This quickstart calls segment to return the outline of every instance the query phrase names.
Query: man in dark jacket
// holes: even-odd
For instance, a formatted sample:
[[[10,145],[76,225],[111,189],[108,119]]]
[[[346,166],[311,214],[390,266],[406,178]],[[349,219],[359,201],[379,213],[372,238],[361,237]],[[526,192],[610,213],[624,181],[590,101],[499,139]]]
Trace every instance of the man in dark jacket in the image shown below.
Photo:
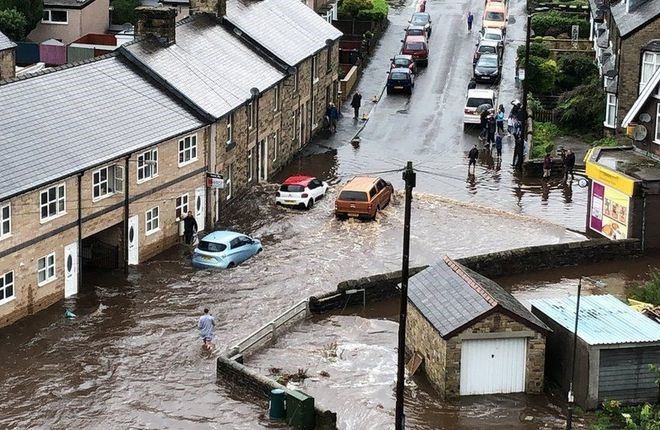
[[[190,210],[187,215],[184,219],[184,235],[185,243],[189,245],[192,243],[193,236],[197,232],[198,226],[194,216]]]
[[[494,116],[492,113],[488,116],[487,129],[487,145],[489,146],[495,143],[496,121]]]
[[[552,165],[552,159],[549,153],[547,153],[544,158],[543,163],[543,179],[545,180],[549,180],[550,178],[551,171]]]
[[[356,91],[352,98],[351,105],[354,109],[354,119],[358,119],[359,117],[359,112],[361,105],[362,96],[360,92]]]
[[[476,163],[479,153],[476,143],[473,148],[469,151],[468,156],[469,161],[468,170],[468,174],[470,174],[470,170],[472,167],[473,173],[476,171]]]
[[[517,169],[521,169],[522,167],[524,155],[524,141],[520,135],[514,136],[515,142],[514,149],[514,153],[512,165]]]
[[[575,164],[575,155],[570,148],[568,149],[563,161],[564,167],[564,182],[568,181],[568,175],[571,174],[571,180],[573,180],[574,176],[573,172]]]

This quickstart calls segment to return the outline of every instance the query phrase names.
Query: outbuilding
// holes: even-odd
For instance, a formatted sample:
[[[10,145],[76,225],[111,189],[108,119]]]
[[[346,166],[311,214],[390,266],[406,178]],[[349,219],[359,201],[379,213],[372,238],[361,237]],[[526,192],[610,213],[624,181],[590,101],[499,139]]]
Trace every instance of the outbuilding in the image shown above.
[[[426,375],[442,396],[449,398],[467,395],[526,392],[539,394],[543,388],[544,375],[545,341],[549,328],[499,285],[445,256],[441,261],[431,266],[410,278],[408,296],[409,311],[406,332],[406,349],[411,356],[421,358]]]
[[[658,402],[659,389],[649,365],[660,364],[660,324],[635,311],[612,295],[581,297],[579,312],[575,379],[573,385],[576,404],[591,410],[605,400],[618,400],[625,403]],[[562,298],[532,300],[532,312],[554,331],[548,336],[546,364],[548,378],[556,382],[567,393],[570,381],[576,309],[576,296]]]

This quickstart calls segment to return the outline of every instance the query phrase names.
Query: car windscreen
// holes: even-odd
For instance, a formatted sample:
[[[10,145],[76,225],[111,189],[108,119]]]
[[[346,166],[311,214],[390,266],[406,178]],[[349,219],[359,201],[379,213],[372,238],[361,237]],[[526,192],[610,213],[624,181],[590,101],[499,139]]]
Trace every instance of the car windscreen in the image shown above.
[[[500,35],[496,33],[487,33],[484,35],[484,39],[491,40],[500,41],[501,39]]]
[[[486,20],[493,21],[503,21],[505,20],[504,15],[504,13],[500,12],[493,12],[491,11],[486,13]]]
[[[497,67],[497,60],[495,57],[485,56],[481,56],[478,61],[477,63],[477,67],[481,66],[484,67],[491,67],[493,68]]]
[[[403,58],[401,59],[395,59],[394,63],[395,65],[404,67],[408,67],[409,63],[408,59]]]
[[[490,104],[492,107],[492,100],[487,98],[468,98],[467,103],[467,107],[477,107],[484,104]]]
[[[425,47],[423,42],[407,42],[405,46],[405,49],[411,51],[419,51],[424,50]]]
[[[496,52],[496,48],[492,46],[482,45],[481,45],[479,49],[479,52],[482,54],[495,54]]]
[[[341,192],[338,198],[338,200],[347,201],[368,201],[367,197],[367,193],[358,191],[350,191],[346,190]]]
[[[280,191],[285,192],[297,193],[302,192],[304,191],[304,187],[302,185],[294,184],[284,184],[280,186]]]
[[[392,80],[403,81],[407,81],[408,79],[408,74],[401,72],[394,72],[390,74],[390,79]]]
[[[423,36],[425,33],[423,29],[411,29],[407,31],[407,33],[408,35]]]
[[[219,243],[217,243],[203,240],[199,242],[198,248],[203,251],[212,252],[221,252],[225,250],[226,250],[226,245]]]
[[[414,25],[419,25],[423,26],[427,24],[429,20],[428,16],[424,15],[414,15],[411,22]]]

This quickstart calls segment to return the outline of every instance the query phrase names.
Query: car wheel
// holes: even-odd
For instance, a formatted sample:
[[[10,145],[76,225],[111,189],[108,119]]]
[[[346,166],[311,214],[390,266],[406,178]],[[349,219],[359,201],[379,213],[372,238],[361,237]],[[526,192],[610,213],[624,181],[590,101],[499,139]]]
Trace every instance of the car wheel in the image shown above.
[[[313,208],[314,204],[314,199],[310,199],[308,202],[307,207],[306,207],[308,210]]]
[[[373,220],[377,220],[380,214],[380,206],[377,206],[373,216],[371,219]]]
[[[231,268],[237,267],[235,266],[237,265],[233,262],[230,262],[227,267],[228,269]]]
[[[391,90],[388,86],[386,89],[386,93],[389,95],[390,95],[392,91]]]
[[[336,213],[338,214],[335,214],[336,219],[341,221],[342,220],[346,219],[346,216],[342,214]]]
[[[257,254],[261,253],[263,250],[263,248],[259,248],[256,253]]]

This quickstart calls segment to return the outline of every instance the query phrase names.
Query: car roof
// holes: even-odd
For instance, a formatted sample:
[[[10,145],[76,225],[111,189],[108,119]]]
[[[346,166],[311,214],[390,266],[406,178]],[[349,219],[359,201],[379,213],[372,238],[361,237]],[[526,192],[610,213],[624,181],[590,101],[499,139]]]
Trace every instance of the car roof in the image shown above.
[[[495,98],[495,94],[493,90],[485,89],[472,89],[468,91],[468,98],[474,97],[475,98]]]
[[[479,47],[484,46],[491,46],[497,48],[499,44],[497,41],[490,39],[482,39],[479,43]]]
[[[396,67],[398,68],[394,68],[389,72],[392,73],[396,73],[394,72],[401,73],[412,74],[411,70],[409,68],[401,67]]]
[[[503,33],[503,32],[501,28],[495,28],[489,27],[491,28],[484,28],[484,33],[482,34],[491,33],[496,33],[502,35]]]
[[[420,25],[412,25],[412,24],[408,26],[406,30],[414,29],[425,30],[424,26]]]
[[[430,17],[430,14],[425,12],[416,12],[412,14],[412,17],[419,16],[423,16]]]
[[[485,53],[480,55],[479,60],[481,60],[483,58],[492,58],[497,59],[499,56],[497,54],[489,53]]]
[[[368,192],[371,188],[380,178],[376,177],[358,176],[351,179],[344,187],[342,191],[348,190],[355,191],[363,191]]]
[[[503,3],[497,2],[488,2],[485,8],[485,11],[489,11],[504,12],[506,9]]]
[[[405,42],[426,42],[426,38],[425,36],[417,35],[410,35],[406,37]]]
[[[309,176],[299,175],[297,176],[292,176],[287,178],[282,184],[283,185],[299,185],[306,186],[310,183],[309,182],[316,178]]]
[[[241,236],[245,236],[244,234],[238,233],[231,231],[219,230],[221,231],[214,231],[208,234],[201,239],[204,241],[218,243],[225,243],[237,237]]]
[[[406,54],[399,54],[392,57],[395,59],[399,59],[403,58],[412,61],[413,59],[412,55]]]

